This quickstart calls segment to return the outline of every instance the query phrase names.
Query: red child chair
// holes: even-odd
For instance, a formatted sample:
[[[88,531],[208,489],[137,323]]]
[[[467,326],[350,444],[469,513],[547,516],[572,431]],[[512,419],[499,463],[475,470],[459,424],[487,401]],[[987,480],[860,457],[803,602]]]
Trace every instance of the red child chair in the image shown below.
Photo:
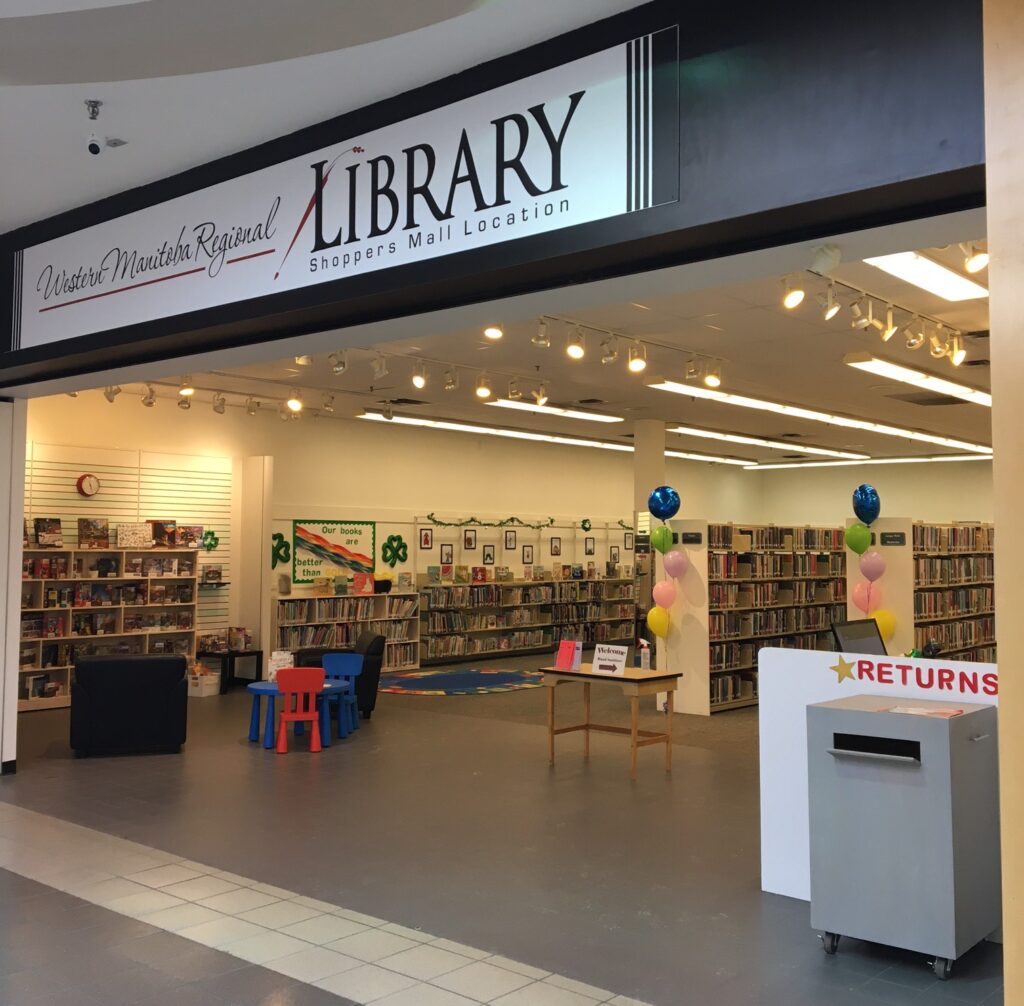
[[[278,671],[276,685],[283,698],[282,711],[280,715],[276,749],[278,753],[287,753],[287,726],[289,722],[311,722],[310,752],[321,752],[321,741],[317,698],[324,686],[324,672],[322,668],[307,667],[303,668],[282,668]]]

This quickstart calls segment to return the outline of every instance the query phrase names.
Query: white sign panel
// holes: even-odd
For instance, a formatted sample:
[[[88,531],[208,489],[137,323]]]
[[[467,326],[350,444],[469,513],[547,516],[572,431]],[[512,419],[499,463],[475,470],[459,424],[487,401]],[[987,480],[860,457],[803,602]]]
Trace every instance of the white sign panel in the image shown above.
[[[596,643],[591,666],[592,672],[597,673],[624,676],[626,663],[628,656],[628,647]]]
[[[958,702],[998,705],[998,677],[996,664],[928,659],[765,648],[759,652],[759,705],[761,812],[761,878],[764,891],[809,901],[810,897],[808,766],[806,707],[810,705],[860,694],[893,696],[894,706],[904,699],[932,699],[954,707]]]
[[[13,349],[26,348],[377,271],[612,217],[678,198],[678,143],[668,159],[655,143],[657,122],[678,122],[676,74],[654,73],[669,58],[676,64],[676,28],[629,42],[438,109],[30,248],[16,254]]]

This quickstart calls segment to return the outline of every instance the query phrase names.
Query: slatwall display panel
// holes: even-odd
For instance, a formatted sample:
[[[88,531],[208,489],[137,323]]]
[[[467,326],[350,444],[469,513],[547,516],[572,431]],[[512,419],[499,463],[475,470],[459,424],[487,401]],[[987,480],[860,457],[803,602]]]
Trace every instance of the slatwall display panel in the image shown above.
[[[196,631],[203,632],[228,627],[232,557],[231,525],[232,463],[230,458],[157,453],[30,443],[27,450],[25,509],[32,541],[34,517],[59,517],[62,522],[65,548],[78,547],[78,517],[108,518],[112,543],[116,548],[116,528],[119,523],[172,519],[181,524],[199,524],[216,534],[220,542],[214,551],[199,550],[198,573],[201,582],[203,567],[210,564],[222,566],[222,579],[229,586],[197,589]],[[97,476],[101,489],[92,499],[81,496],[75,488],[78,477],[87,473]]]
[[[142,520],[175,520],[181,524],[196,524],[213,531],[218,539],[217,548],[211,551],[200,548],[197,565],[200,585],[205,565],[220,565],[224,587],[199,587],[196,617],[197,631],[204,632],[228,627],[232,556],[231,529],[232,494],[232,463],[230,458],[142,452],[140,458],[139,514]]]

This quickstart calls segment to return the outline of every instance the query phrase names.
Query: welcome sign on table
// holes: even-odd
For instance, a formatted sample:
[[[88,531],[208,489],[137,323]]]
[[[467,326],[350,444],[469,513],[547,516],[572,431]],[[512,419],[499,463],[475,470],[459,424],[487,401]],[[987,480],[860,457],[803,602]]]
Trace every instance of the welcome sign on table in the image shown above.
[[[619,676],[624,676],[626,664],[628,657],[628,647],[597,643],[595,647],[592,665],[592,672]]]

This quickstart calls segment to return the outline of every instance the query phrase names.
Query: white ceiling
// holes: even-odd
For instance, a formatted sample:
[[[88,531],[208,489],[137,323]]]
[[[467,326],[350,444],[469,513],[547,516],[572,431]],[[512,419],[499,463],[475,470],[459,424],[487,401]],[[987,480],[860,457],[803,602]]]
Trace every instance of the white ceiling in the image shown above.
[[[650,293],[635,300],[601,300],[599,289],[613,290],[613,283],[595,284],[590,306],[559,311],[559,292],[545,295],[543,312],[619,333],[619,361],[602,366],[599,333],[588,331],[586,360],[573,363],[564,352],[570,325],[550,323],[551,348],[538,348],[529,341],[538,329],[536,317],[503,317],[497,308],[475,307],[472,324],[444,329],[421,316],[416,334],[399,333],[354,344],[338,335],[335,345],[359,345],[348,352],[349,369],[342,377],[332,374],[325,335],[289,342],[292,354],[304,350],[313,354],[310,366],[298,365],[293,356],[192,374],[204,402],[214,390],[229,393],[237,406],[250,394],[274,409],[293,387],[301,389],[308,408],[314,411],[332,393],[337,414],[352,415],[396,401],[394,413],[604,439],[628,439],[634,419],[651,419],[884,457],[923,456],[950,452],[934,445],[753,411],[653,390],[644,382],[660,375],[680,382],[691,351],[723,361],[725,390],[985,444],[990,442],[990,410],[973,404],[919,404],[917,389],[868,375],[842,364],[843,355],[858,349],[988,391],[988,365],[955,367],[929,357],[927,349],[908,351],[900,334],[884,346],[878,335],[852,330],[847,311],[826,323],[814,297],[826,284],[812,273],[801,273],[809,295],[795,312],[781,307],[782,273],[768,270],[793,260],[790,255],[762,253],[757,277],[709,287],[656,289],[655,274],[633,278],[636,293]],[[838,267],[835,276],[910,311],[926,314],[969,331],[987,331],[987,299],[950,304],[862,263],[862,256],[901,247],[891,230],[877,238],[843,243],[855,259]],[[540,378],[549,382],[552,405],[584,407],[625,418],[625,423],[611,425],[497,409],[476,401],[473,384],[482,370],[487,370],[497,395],[504,396],[509,378],[519,378],[526,393]],[[671,437],[676,450],[779,462],[790,452],[689,437]],[[630,375],[625,369],[626,336],[646,342],[649,364],[645,376]],[[955,245],[949,248],[918,248],[953,265],[963,264]],[[987,357],[987,339],[981,336],[968,339],[969,358],[977,362]],[[378,351],[387,355],[389,374],[375,383],[370,364]],[[483,338],[482,326],[490,320],[503,323],[506,335],[496,343]],[[410,384],[414,368],[426,361],[430,383],[421,391]],[[458,391],[443,391],[444,370],[455,365],[461,382]],[[173,400],[176,377],[170,377],[160,393]]]
[[[69,8],[71,13],[10,20],[25,9],[23,0],[0,2],[0,66],[0,131],[0,232],[167,176],[425,84],[637,5],[637,0],[423,0],[346,0],[344,22],[334,17],[326,27],[303,16],[321,0],[184,0],[173,7],[234,12],[247,24],[246,44],[224,57],[229,63],[271,58],[274,62],[201,72],[186,72],[211,60],[225,40],[217,35],[181,41],[173,16],[159,32],[147,27],[149,16],[168,12],[172,0],[111,6],[108,1],[88,4],[47,0],[45,10]],[[109,77],[121,77],[147,65],[174,76],[86,83],[10,84],[20,74],[35,80],[68,80],[68,74],[94,81],[106,65]],[[84,141],[93,132],[128,140],[128,145],[91,156]],[[76,23],[110,23],[102,50],[86,42]],[[16,44],[19,30],[28,33],[33,21],[50,29],[37,38],[30,60]],[[344,49],[287,59],[302,38],[310,48],[350,46]],[[99,121],[89,123],[83,102],[91,97],[104,101]],[[281,16],[301,26],[302,32],[280,30]],[[151,50],[156,37],[160,45],[152,59],[137,59]],[[206,55],[196,61],[188,54],[199,47]]]

